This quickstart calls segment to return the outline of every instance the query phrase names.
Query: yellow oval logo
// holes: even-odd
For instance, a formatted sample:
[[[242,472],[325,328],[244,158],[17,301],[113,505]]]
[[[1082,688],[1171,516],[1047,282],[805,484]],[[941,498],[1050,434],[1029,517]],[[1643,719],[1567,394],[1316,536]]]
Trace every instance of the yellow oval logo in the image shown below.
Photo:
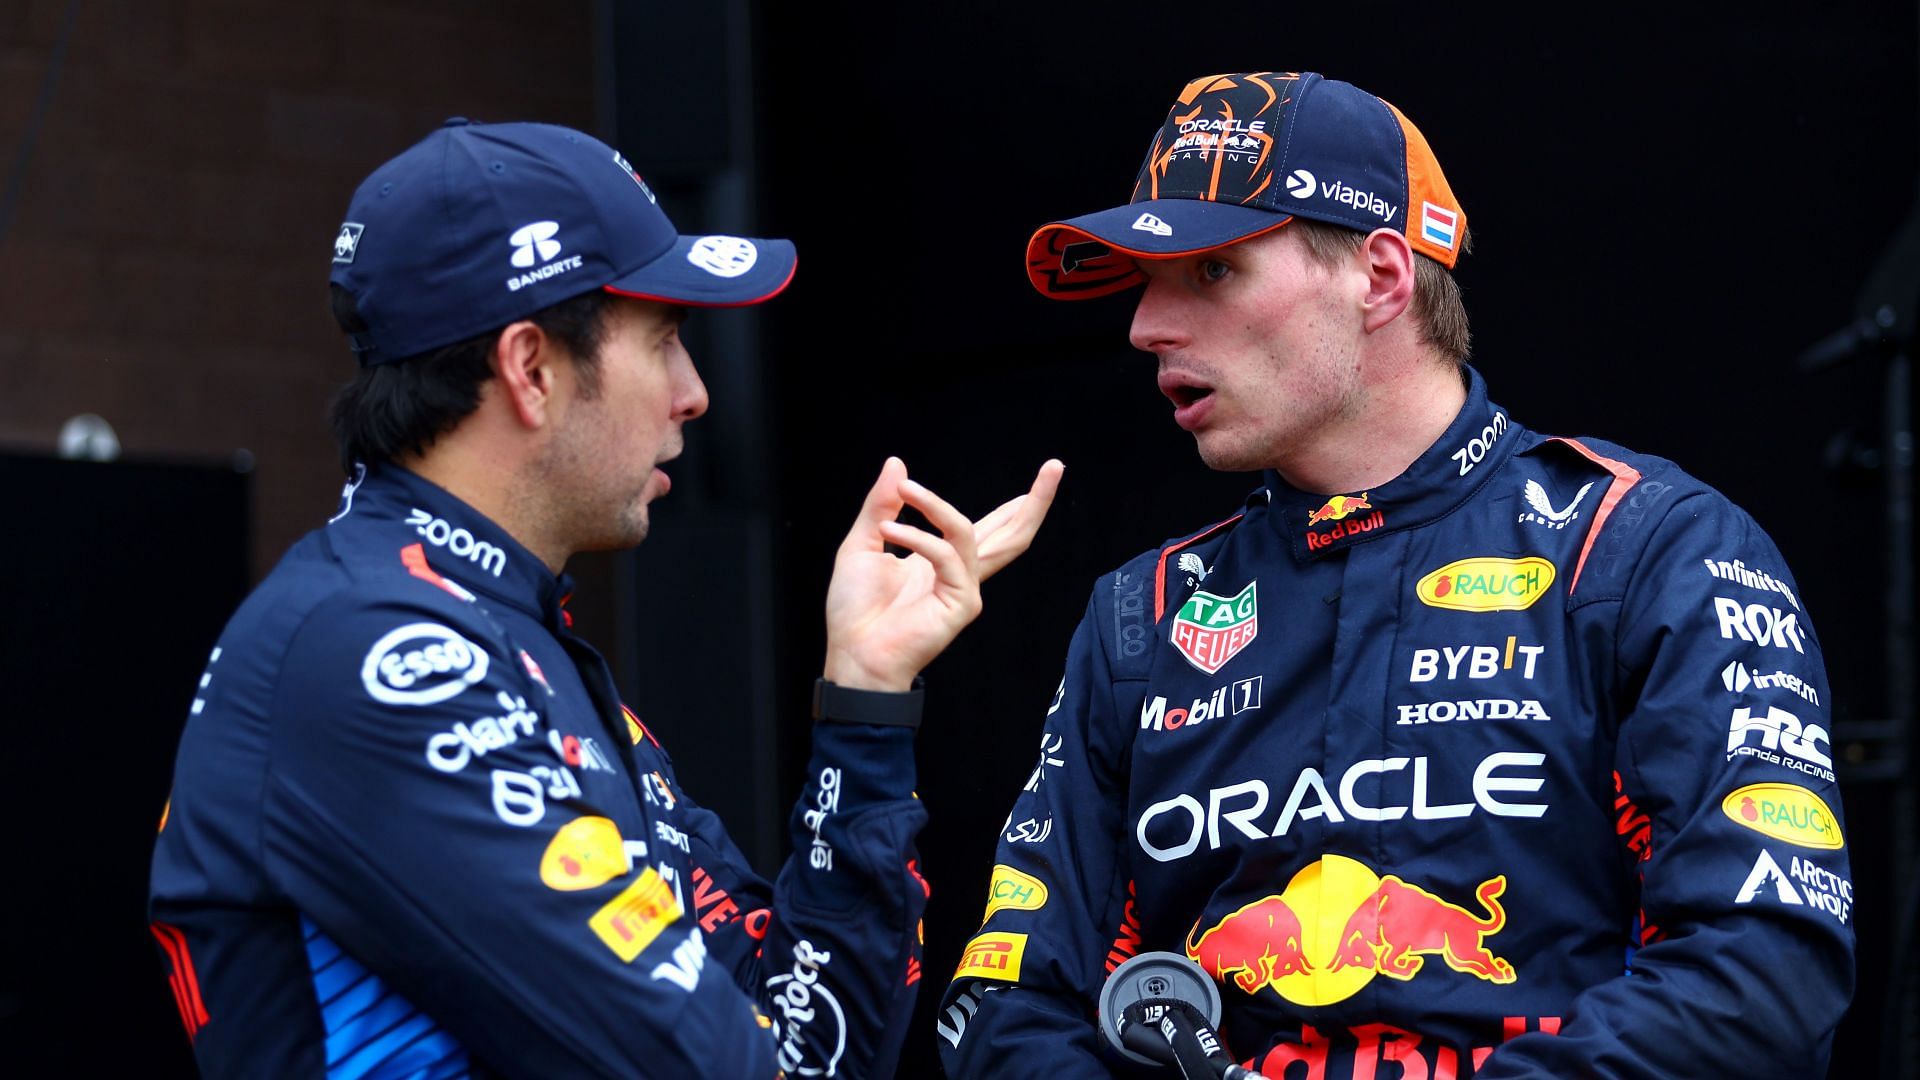
[[[1804,847],[1820,849],[1841,849],[1845,844],[1834,813],[1816,794],[1799,786],[1781,783],[1763,783],[1742,787],[1730,793],[1722,802],[1723,812],[1736,823],[1775,839]]]
[[[562,891],[575,891],[598,887],[628,871],[622,840],[616,825],[606,817],[584,816],[571,821],[556,832],[543,855],[540,866],[540,878],[548,887]]]
[[[1005,865],[995,865],[989,900],[983,922],[1002,909],[1036,910],[1044,906],[1048,897],[1047,886],[1037,879]]]
[[[1555,566],[1542,557],[1511,558],[1477,557],[1455,561],[1429,573],[1417,581],[1416,592],[1421,602],[1429,606],[1456,610],[1482,612],[1524,610],[1547,593],[1555,578]]]

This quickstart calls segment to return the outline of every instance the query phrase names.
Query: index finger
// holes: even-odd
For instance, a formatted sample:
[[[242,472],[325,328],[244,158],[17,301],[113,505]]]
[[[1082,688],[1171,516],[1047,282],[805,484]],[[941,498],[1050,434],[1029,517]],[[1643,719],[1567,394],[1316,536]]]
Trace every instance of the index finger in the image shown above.
[[[1003,504],[975,525],[979,545],[979,564],[982,581],[1002,569],[1027,549],[1050,508],[1064,472],[1064,464],[1057,459],[1049,459],[1040,469],[1029,492]]]

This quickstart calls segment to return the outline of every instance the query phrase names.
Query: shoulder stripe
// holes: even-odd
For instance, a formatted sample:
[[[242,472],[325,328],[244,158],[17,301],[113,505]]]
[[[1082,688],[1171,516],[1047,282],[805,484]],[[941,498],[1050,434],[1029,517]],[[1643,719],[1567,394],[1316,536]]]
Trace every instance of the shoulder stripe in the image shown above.
[[[1600,455],[1576,439],[1552,436],[1548,441],[1564,444],[1611,474],[1612,480],[1595,513],[1587,532],[1568,591],[1570,598],[1576,589],[1586,560],[1609,516],[1626,494],[1642,477],[1641,473],[1626,463]]]
[[[427,561],[422,543],[416,542],[401,549],[399,554],[402,563],[413,576],[427,581],[463,600],[471,603],[475,601],[474,595],[457,584],[436,572]]]
[[[1163,620],[1165,606],[1165,569],[1168,559],[1180,550],[1209,538],[1231,526],[1245,516],[1241,513],[1215,524],[1188,538],[1177,542],[1162,549],[1155,571],[1155,624]]]

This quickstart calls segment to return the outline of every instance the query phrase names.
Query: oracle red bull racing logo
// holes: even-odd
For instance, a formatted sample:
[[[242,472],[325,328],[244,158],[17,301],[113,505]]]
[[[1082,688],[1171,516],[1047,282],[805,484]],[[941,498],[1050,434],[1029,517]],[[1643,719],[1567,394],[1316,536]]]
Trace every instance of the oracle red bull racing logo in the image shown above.
[[[1309,513],[1307,520],[1308,532],[1304,535],[1309,551],[1319,550],[1342,538],[1371,530],[1384,524],[1384,512],[1374,510],[1369,500],[1369,491],[1356,495],[1334,495],[1320,508]],[[1315,532],[1312,527],[1329,522],[1335,523],[1331,531]],[[1366,510],[1373,510],[1371,514],[1355,517]]]
[[[1508,885],[1504,874],[1482,882],[1473,894],[1483,914],[1453,903],[1395,875],[1381,877],[1356,860],[1329,853],[1297,873],[1280,896],[1270,896],[1244,906],[1203,931],[1198,923],[1184,945],[1187,954],[1217,979],[1251,995],[1268,988],[1287,1001],[1304,1006],[1328,1005],[1354,996],[1378,974],[1405,981],[1420,974],[1430,956],[1440,958],[1449,969],[1498,984],[1513,983],[1517,977],[1512,963],[1492,952],[1486,942],[1506,926],[1506,914],[1499,900]]]
[[[1250,581],[1242,591],[1230,598],[1202,590],[1196,591],[1182,606],[1173,620],[1171,642],[1188,661],[1207,674],[1214,674],[1256,638],[1258,630],[1256,581]]]

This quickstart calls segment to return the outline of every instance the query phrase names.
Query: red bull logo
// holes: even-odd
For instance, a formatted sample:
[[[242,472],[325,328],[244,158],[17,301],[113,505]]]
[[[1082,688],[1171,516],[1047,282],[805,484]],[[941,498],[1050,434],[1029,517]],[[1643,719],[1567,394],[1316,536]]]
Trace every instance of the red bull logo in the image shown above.
[[[1395,875],[1377,876],[1361,862],[1328,854],[1297,873],[1282,893],[1247,904],[1202,933],[1197,923],[1186,943],[1186,953],[1222,983],[1230,974],[1236,987],[1250,995],[1268,987],[1291,1003],[1310,1006],[1327,1005],[1352,997],[1378,974],[1409,981],[1423,969],[1429,956],[1439,957],[1450,969],[1503,985],[1517,980],[1512,964],[1492,952],[1485,942],[1506,926],[1506,915],[1498,900],[1508,885],[1504,874],[1483,882],[1473,894],[1484,914],[1454,904]]]
[[[1308,527],[1329,521],[1339,521],[1360,510],[1372,509],[1369,499],[1369,491],[1356,496],[1336,495],[1331,497],[1321,508],[1310,513],[1307,520]]]
[[[1361,512],[1372,509],[1368,492],[1355,496],[1336,495],[1332,497],[1319,509],[1309,514],[1305,539],[1309,551],[1318,551],[1341,539],[1357,535],[1384,526],[1384,513],[1378,510],[1359,516]],[[1330,529],[1316,532],[1313,527],[1328,522],[1333,523]]]

